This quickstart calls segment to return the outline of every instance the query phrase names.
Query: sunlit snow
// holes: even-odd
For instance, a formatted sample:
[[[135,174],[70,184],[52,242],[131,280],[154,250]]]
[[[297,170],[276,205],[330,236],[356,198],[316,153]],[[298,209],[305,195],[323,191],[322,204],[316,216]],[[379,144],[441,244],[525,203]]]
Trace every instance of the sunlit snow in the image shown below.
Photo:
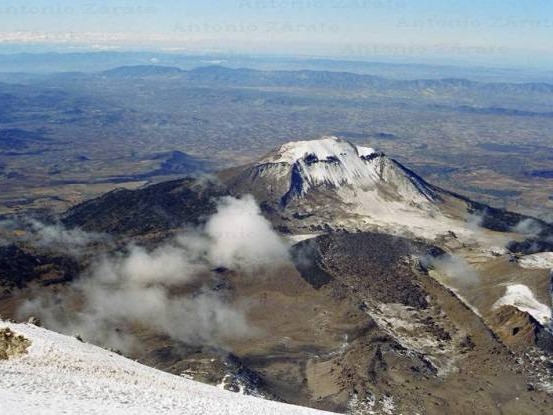
[[[143,365],[95,346],[81,342],[76,339],[30,325],[5,323],[0,320],[0,327],[8,326],[15,332],[23,335],[32,342],[27,355],[0,361],[0,414],[20,415],[69,413],[74,414],[231,414],[314,414],[323,412],[237,394],[157,370]]]

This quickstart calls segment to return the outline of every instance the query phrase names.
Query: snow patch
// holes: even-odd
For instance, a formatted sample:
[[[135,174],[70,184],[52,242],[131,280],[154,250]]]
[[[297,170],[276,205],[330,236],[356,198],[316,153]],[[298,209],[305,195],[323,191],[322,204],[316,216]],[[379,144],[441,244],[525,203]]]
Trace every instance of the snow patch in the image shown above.
[[[543,325],[548,325],[551,319],[551,308],[537,300],[530,288],[522,284],[515,284],[507,286],[505,295],[496,302],[493,306],[494,309],[504,305],[509,305],[514,306],[520,310],[528,313]]]
[[[361,157],[365,157],[370,156],[376,153],[376,152],[373,148],[360,146],[356,146],[358,154]]]
[[[529,269],[553,269],[553,252],[541,252],[543,253],[538,253],[522,257],[518,262],[521,267]]]
[[[292,243],[294,244],[307,240],[316,238],[321,235],[323,234],[321,233],[311,233],[309,234],[304,234],[286,235],[287,239]]]
[[[389,415],[393,415],[393,414],[395,410],[395,406],[393,398],[390,396],[384,396],[382,399],[382,412],[385,414]]]

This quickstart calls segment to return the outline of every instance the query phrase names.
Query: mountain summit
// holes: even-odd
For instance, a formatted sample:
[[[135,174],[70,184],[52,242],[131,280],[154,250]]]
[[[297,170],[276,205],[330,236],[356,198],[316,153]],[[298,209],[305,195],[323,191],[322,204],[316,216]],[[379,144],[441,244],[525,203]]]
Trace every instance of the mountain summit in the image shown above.
[[[361,146],[340,138],[331,136],[309,141],[297,141],[284,144],[248,166],[230,170],[222,174],[231,192],[237,195],[251,193],[262,206],[267,216],[283,230],[298,233],[328,230],[363,231],[367,230],[421,237],[430,240],[451,232],[465,240],[474,239],[474,227],[467,226],[467,220],[478,223],[481,227],[500,232],[508,232],[524,219],[529,219],[522,215],[490,207],[429,183],[417,174],[397,161],[370,147]],[[533,218],[543,229],[551,229],[548,224]]]
[[[302,224],[311,228],[323,225],[335,228],[362,229],[371,224],[394,228],[407,226],[425,228],[435,235],[436,218],[441,217],[444,226],[438,226],[441,233],[451,226],[441,209],[450,194],[428,183],[415,173],[383,153],[336,137],[324,137],[318,140],[290,142],[283,145],[241,171],[230,180],[231,187],[237,192],[253,192],[257,199],[271,212],[278,212],[284,216],[293,211],[295,216],[284,221],[301,218]],[[430,218],[433,224],[426,223]]]
[[[291,198],[295,196],[305,196],[311,189],[316,190],[321,187],[328,188],[337,188],[348,186],[368,191],[377,189],[385,184],[395,187],[395,196],[399,199],[404,199],[420,203],[432,202],[437,196],[436,192],[430,186],[417,176],[383,154],[376,151],[372,148],[359,146],[336,137],[326,137],[318,140],[293,142],[282,145],[277,151],[266,156],[259,162],[261,171],[271,171],[271,174],[288,176],[291,166],[290,187],[283,200],[285,204]]]

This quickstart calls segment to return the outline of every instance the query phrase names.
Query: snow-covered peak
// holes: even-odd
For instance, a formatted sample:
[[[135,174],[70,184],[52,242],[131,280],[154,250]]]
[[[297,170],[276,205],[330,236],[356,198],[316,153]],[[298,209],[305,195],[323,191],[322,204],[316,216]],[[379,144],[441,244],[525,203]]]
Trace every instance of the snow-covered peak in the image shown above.
[[[358,146],[348,141],[332,136],[315,140],[290,142],[283,145],[274,153],[263,159],[262,162],[273,163],[284,162],[289,164],[293,164],[307,157],[312,157],[313,162],[316,158],[318,161],[333,160],[339,160],[342,162],[347,162],[351,160],[369,156],[375,153],[374,149],[367,147]]]
[[[266,165],[283,166],[285,168],[276,170],[275,174],[291,175],[293,186],[300,186],[294,190],[299,194],[303,194],[310,189],[323,185],[336,188],[345,185],[353,185],[363,187],[372,186],[379,181],[379,167],[375,160],[382,153],[377,153],[373,148],[358,146],[348,141],[335,137],[324,137],[318,140],[289,142],[283,145],[276,151],[263,158],[258,165],[262,166]]]
[[[251,179],[264,184],[260,185],[272,192],[281,192],[280,205],[287,205],[290,201],[314,192],[337,195],[341,190],[353,192],[353,195],[339,195],[346,204],[352,203],[354,198],[365,193],[369,199],[368,204],[375,205],[374,201],[367,192],[377,195],[384,204],[394,200],[410,206],[433,204],[434,193],[430,186],[415,174],[404,168],[400,164],[369,147],[360,146],[338,137],[331,136],[315,140],[290,142],[283,145],[260,160],[249,172]]]
[[[292,216],[291,222],[298,220],[298,226],[313,229],[323,226],[334,226],[341,228],[366,229],[376,224],[391,230],[417,227],[417,232],[427,230],[436,222],[435,216],[440,214],[438,204],[441,200],[438,190],[398,162],[371,148],[358,145],[336,137],[324,137],[318,140],[289,142],[283,145],[231,179],[235,191],[253,193],[257,199],[269,205],[276,211]],[[439,234],[453,228],[448,224],[439,228]],[[437,233],[432,229],[432,236]]]

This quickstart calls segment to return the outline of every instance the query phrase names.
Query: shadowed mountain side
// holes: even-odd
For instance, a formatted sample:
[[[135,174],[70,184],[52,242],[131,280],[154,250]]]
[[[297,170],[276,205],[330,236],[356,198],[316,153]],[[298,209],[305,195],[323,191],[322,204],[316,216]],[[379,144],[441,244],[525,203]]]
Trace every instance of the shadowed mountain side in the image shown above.
[[[62,220],[65,225],[71,227],[79,227],[86,231],[102,232],[129,235],[138,235],[154,232],[164,232],[185,225],[198,225],[206,217],[215,212],[215,198],[226,195],[226,190],[218,185],[206,180],[188,178],[157,184],[133,191],[124,189],[119,189],[76,206],[65,213]]]

